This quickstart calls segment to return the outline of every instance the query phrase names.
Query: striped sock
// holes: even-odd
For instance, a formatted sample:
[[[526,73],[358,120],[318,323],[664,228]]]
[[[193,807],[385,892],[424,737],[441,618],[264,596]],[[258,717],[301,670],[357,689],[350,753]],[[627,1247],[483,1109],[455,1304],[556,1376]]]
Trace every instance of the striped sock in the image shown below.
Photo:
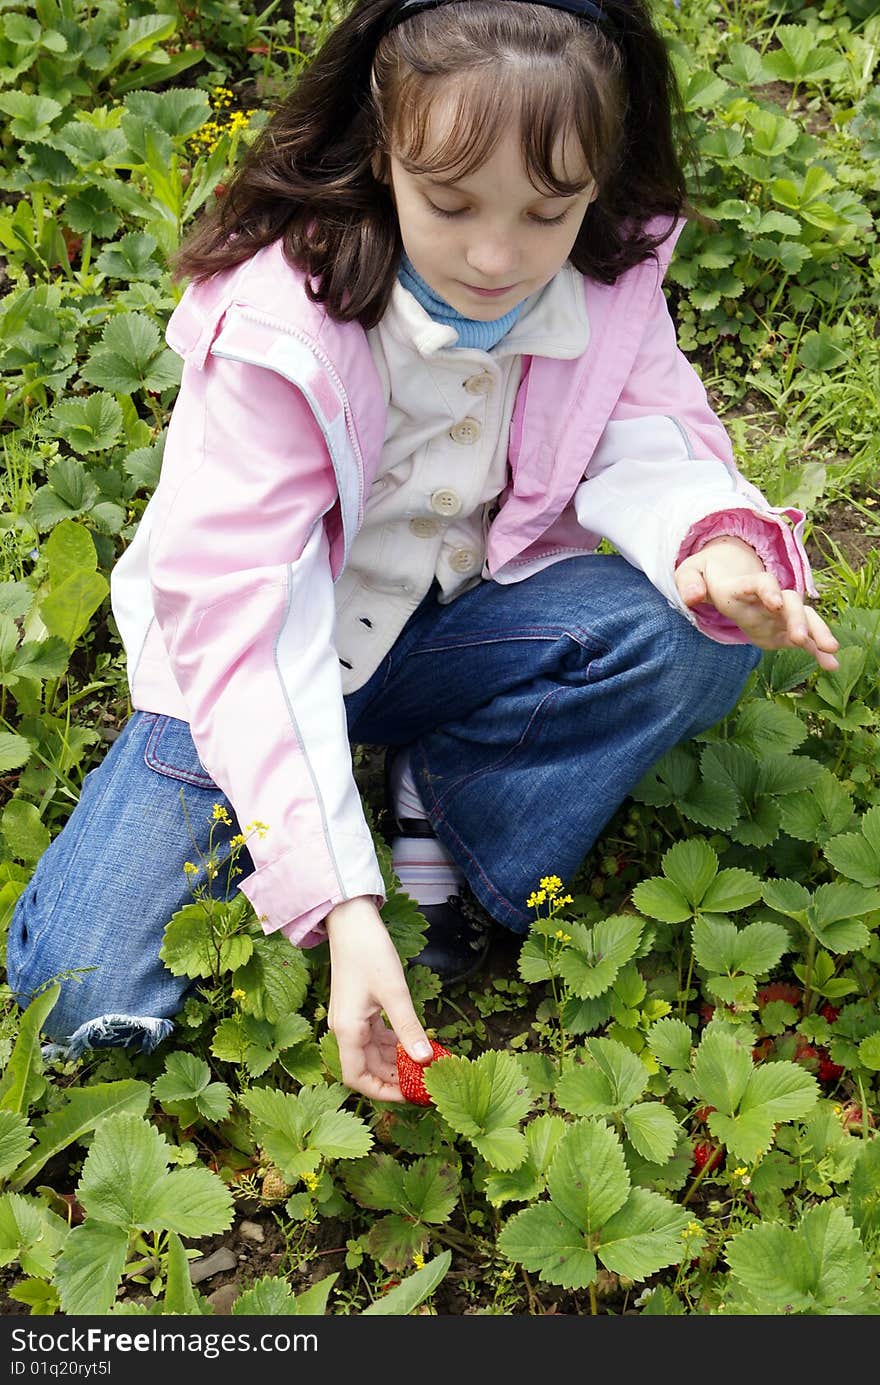
[[[414,838],[397,836],[392,839],[392,861],[403,890],[422,906],[444,903],[450,895],[457,895],[465,879],[436,836]],[[391,786],[394,810],[398,818],[428,820],[412,775],[408,752],[400,752],[394,758],[391,769]]]

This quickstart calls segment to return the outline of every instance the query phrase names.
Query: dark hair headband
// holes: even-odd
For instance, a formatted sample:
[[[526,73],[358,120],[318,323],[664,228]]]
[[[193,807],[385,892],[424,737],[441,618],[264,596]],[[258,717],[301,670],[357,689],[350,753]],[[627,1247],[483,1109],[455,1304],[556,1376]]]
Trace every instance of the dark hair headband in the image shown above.
[[[589,20],[606,31],[614,27],[610,16],[602,5],[591,0],[526,0],[527,3],[534,3],[569,12],[581,18]],[[453,2],[453,0],[399,0],[387,14],[381,31],[383,36],[402,22],[418,13],[432,9],[444,4]]]

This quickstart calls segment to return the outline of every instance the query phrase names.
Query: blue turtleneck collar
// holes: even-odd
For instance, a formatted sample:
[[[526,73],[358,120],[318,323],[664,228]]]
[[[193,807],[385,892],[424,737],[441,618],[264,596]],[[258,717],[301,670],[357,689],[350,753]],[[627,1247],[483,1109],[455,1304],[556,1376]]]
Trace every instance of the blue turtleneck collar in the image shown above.
[[[403,253],[398,273],[399,281],[416,299],[434,321],[455,328],[458,335],[457,345],[488,350],[499,342],[511,328],[521,313],[524,303],[519,303],[502,317],[491,321],[484,321],[466,318],[439,296],[415,270],[409,258]]]

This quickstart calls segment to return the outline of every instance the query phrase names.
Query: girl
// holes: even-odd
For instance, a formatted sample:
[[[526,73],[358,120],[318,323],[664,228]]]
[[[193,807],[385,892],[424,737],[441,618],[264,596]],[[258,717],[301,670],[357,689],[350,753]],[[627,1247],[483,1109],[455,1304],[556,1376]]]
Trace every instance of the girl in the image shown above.
[[[168,1033],[184,987],[158,960],[163,927],[190,895],[183,862],[194,853],[179,796],[184,785],[190,824],[233,834],[259,820],[240,885],[265,926],[306,947],[330,938],[330,1027],[338,1038],[344,1081],[373,1099],[400,1100],[393,1057],[397,1038],[417,1061],[430,1053],[381,914],[384,886],[352,773],[349,741],[391,746],[395,869],[430,921],[425,960],[449,980],[469,973],[486,947],[461,908],[463,882],[495,921],[521,934],[530,922],[525,900],[549,865],[569,879],[624,796],[666,750],[729,712],[763,649],[799,646],[833,669],[836,640],[802,597],[814,594],[797,511],[777,512],[735,469],[729,440],[677,345],[660,283],[681,223],[685,183],[673,148],[670,66],[641,0],[356,0],[255,145],[218,208],[185,246],[178,268],[193,280],[168,325],[168,341],[186,362],[157,490],[112,578],[112,605],[128,658],[133,713],[22,896],[9,932],[8,979],[22,997],[64,968],[92,965],[82,984],[65,983],[48,1030],[71,1054],[109,1042],[152,1046]],[[618,554],[595,554],[601,536]]]

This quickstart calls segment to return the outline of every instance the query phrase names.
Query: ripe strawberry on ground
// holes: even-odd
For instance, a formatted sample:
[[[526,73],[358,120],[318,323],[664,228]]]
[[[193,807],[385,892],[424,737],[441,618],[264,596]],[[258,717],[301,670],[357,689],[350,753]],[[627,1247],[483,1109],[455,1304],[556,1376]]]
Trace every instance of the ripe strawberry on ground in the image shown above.
[[[845,1070],[843,1066],[835,1063],[831,1060],[827,1049],[823,1047],[818,1050],[818,1060],[817,1076],[821,1082],[836,1082],[843,1074]]]
[[[706,1124],[708,1120],[709,1115],[717,1109],[711,1105],[703,1105],[695,1109],[693,1114],[695,1121],[701,1124]]]
[[[424,1085],[423,1076],[424,1068],[439,1058],[453,1055],[435,1040],[431,1040],[433,1057],[421,1064],[412,1059],[399,1042],[396,1049],[398,1080],[401,1092],[405,1099],[411,1103],[426,1106],[430,1105],[432,1100]]]
[[[825,1018],[827,1022],[832,1024],[836,1022],[839,1017],[840,1012],[838,1008],[833,1006],[829,1002],[825,1002],[819,1008],[818,1013]]]

